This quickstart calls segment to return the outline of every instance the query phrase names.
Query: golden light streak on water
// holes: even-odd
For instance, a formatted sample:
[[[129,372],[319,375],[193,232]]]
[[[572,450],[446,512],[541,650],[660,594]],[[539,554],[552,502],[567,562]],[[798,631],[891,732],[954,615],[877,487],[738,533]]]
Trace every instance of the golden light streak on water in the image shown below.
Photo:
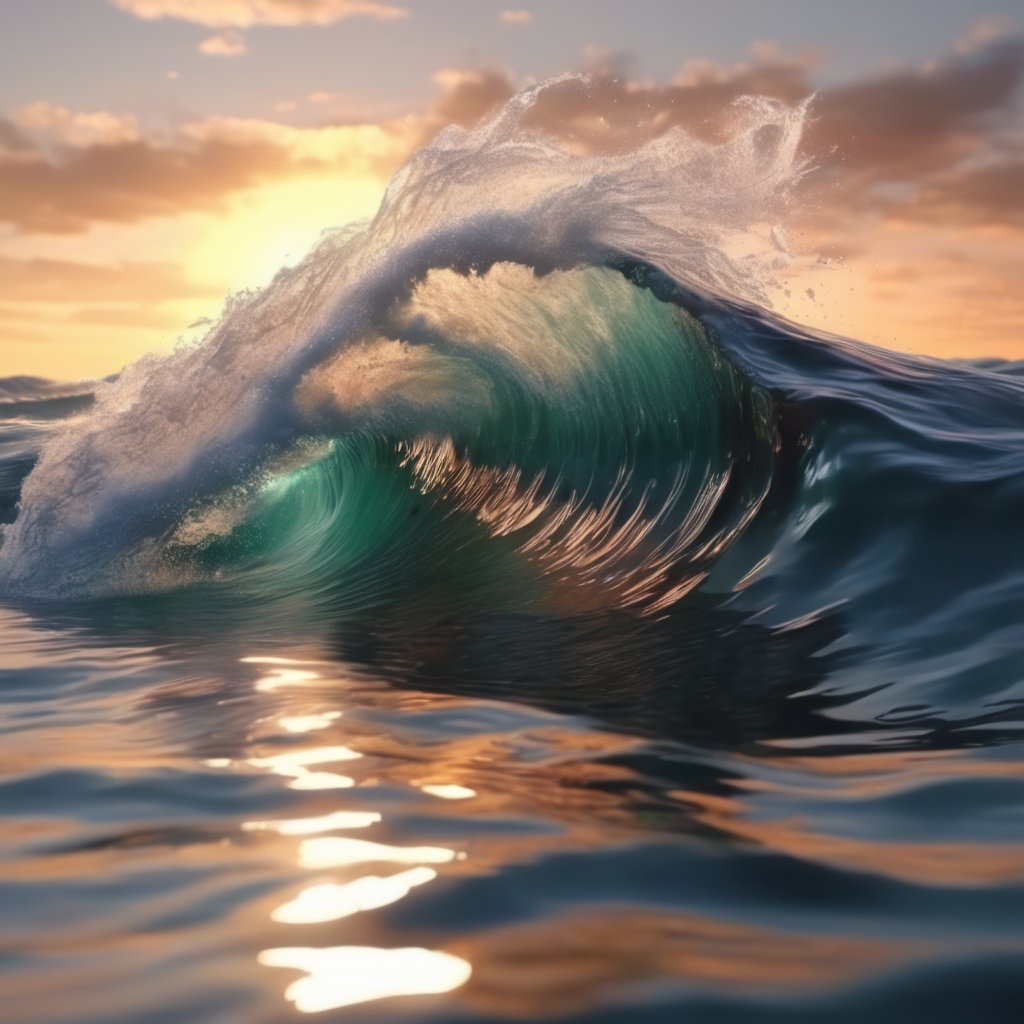
[[[269,918],[278,925],[320,925],[390,905],[406,897],[413,889],[437,879],[438,871],[426,865],[450,863],[466,856],[451,849],[431,846],[404,847],[319,833],[370,827],[383,821],[380,812],[339,809],[310,817],[243,822],[242,831],[301,837],[296,853],[300,869],[326,871],[376,863],[406,866],[388,877],[374,874],[342,880],[318,880],[272,910]],[[257,958],[260,965],[298,969],[305,975],[287,986],[284,996],[301,1013],[315,1013],[392,996],[441,994],[459,987],[469,979],[472,968],[467,960],[443,952],[419,948],[389,949],[361,946],[340,946],[327,948],[287,947],[265,949]],[[236,761],[229,758],[207,759],[209,767],[245,766],[283,777],[291,789],[329,789],[354,787],[356,780],[319,768],[324,765],[361,760],[363,754],[337,743],[258,755]],[[262,667],[263,673],[253,684],[257,692],[272,693],[288,687],[314,684],[323,679],[321,663],[278,657],[248,657],[241,661]],[[273,721],[284,734],[299,735],[326,730],[342,717],[342,711],[301,708],[300,713],[275,716]],[[435,782],[416,786],[422,793],[446,800],[464,800],[478,795],[468,786]]]
[[[303,733],[325,729],[334,721],[341,717],[341,711],[331,711],[318,714],[312,714],[300,716],[282,717],[278,723],[287,733]]]
[[[245,762],[253,767],[262,768],[290,779],[289,788],[301,790],[313,790],[347,788],[354,786],[355,782],[351,777],[325,771],[310,771],[308,766],[360,759],[362,755],[344,746],[329,746],[295,751],[288,751],[267,757],[250,758]]]
[[[290,819],[245,822],[242,827],[244,831],[273,831],[284,836],[308,835],[342,829],[365,828],[380,822],[382,817],[378,812],[365,812],[341,810],[310,818]]]
[[[293,899],[275,909],[271,915],[273,921],[291,924],[310,924],[337,920],[357,913],[390,905],[405,897],[415,887],[425,884],[437,878],[437,872],[431,868],[420,866],[386,877],[366,876],[345,884],[329,883],[315,884],[303,890]]]
[[[420,948],[382,949],[370,947],[345,946],[321,949],[300,947],[269,949],[259,954],[259,962],[266,966],[292,968],[305,972],[306,976],[290,984],[285,991],[285,997],[302,1013],[314,1013],[393,996],[448,993],[465,984],[473,970],[467,961],[447,953]]]
[[[423,793],[447,800],[461,800],[473,798],[477,795],[476,791],[468,787],[454,784],[426,784],[419,787]]]
[[[431,864],[447,863],[460,858],[456,851],[447,848],[426,846],[414,847],[400,847],[357,839],[337,837],[317,837],[301,841],[298,859],[300,866],[312,870],[320,870],[362,863]]]
[[[291,775],[310,765],[314,765],[359,759],[362,755],[345,746],[335,745],[283,752],[276,755],[248,759],[247,763],[254,767],[266,768],[276,774]]]
[[[267,671],[253,684],[259,692],[270,692],[283,687],[299,685],[321,679],[321,675],[310,666],[323,666],[322,662],[273,656],[250,656],[239,659],[241,663],[268,666]]]

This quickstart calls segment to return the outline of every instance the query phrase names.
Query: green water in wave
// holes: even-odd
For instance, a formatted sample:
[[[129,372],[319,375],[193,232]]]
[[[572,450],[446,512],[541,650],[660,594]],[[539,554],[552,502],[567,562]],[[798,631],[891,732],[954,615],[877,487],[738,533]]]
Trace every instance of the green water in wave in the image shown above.
[[[465,593],[491,592],[519,602],[539,600],[550,574],[563,583],[615,582],[626,592],[659,552],[662,576],[650,586],[668,588],[676,577],[673,563],[706,557],[709,545],[726,544],[760,501],[770,481],[777,435],[771,399],[734,369],[698,322],[604,268],[535,278],[523,268],[497,267],[485,279],[435,271],[393,315],[391,338],[374,338],[347,349],[306,378],[297,400],[309,404],[310,436],[293,451],[275,454],[258,477],[192,511],[167,545],[165,562],[190,582],[230,586],[260,598],[302,594],[304,599],[367,605],[392,591],[446,578]],[[675,552],[671,548],[684,528],[692,537]]]

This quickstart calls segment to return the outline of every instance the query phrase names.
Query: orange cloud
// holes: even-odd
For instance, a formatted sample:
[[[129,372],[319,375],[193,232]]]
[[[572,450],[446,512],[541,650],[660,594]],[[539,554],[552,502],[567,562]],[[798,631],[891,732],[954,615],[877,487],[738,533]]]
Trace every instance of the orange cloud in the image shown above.
[[[83,146],[116,144],[134,141],[139,138],[139,129],[136,119],[130,115],[118,115],[105,111],[75,112],[42,100],[24,108],[14,115],[14,121],[21,130],[23,134],[44,144],[52,143],[70,146]]]
[[[25,135],[10,119],[0,118],[0,153],[5,153],[9,155],[17,154],[31,151],[33,147],[31,142]]]
[[[243,55],[247,49],[244,37],[237,31],[230,29],[205,39],[200,42],[198,49],[200,53],[210,56],[225,56],[230,57]]]
[[[243,28],[255,25],[293,26],[307,24],[328,24],[358,15],[383,20],[394,20],[409,16],[406,8],[369,0],[110,0],[119,8],[144,19],[176,18],[206,26]]]
[[[295,128],[271,121],[213,118],[186,125],[169,141],[144,138],[133,118],[106,112],[76,112],[37,102],[0,125],[0,219],[27,231],[76,232],[97,221],[127,222],[184,211],[215,209],[227,195],[266,182],[318,170],[346,173],[355,167],[386,173],[446,123],[470,125],[515,92],[516,82],[502,70],[446,70],[434,75],[444,91],[429,114],[392,123]],[[1020,219],[1019,155],[998,140],[1019,114],[1015,98],[1024,74],[1024,42],[998,38],[925,68],[896,72],[822,90],[817,95],[806,142],[820,182],[842,186],[829,195],[831,208],[845,218],[853,208],[893,217],[928,217],[942,212],[962,223],[1003,223]],[[712,142],[729,133],[735,98],[754,93],[792,104],[813,93],[814,57],[790,57],[763,46],[746,62],[727,68],[705,63],[688,65],[674,82],[661,85],[599,75],[588,80],[570,79],[544,92],[528,117],[529,124],[587,152],[621,151],[678,126]],[[878,189],[891,182],[910,185],[900,193]],[[313,93],[309,101],[325,101],[331,94]]]
[[[426,137],[430,137],[438,130],[449,124],[468,126],[478,121],[489,111],[507,100],[515,91],[515,85],[510,75],[494,70],[469,70],[445,68],[434,73],[434,81],[444,89],[424,127]]]
[[[709,63],[687,65],[677,81],[663,85],[635,81],[618,73],[617,58],[604,55],[601,63],[614,65],[614,72],[599,68],[586,79],[570,78],[544,92],[527,117],[527,125],[590,152],[624,151],[678,126],[701,138],[716,140],[726,134],[733,116],[732,102],[743,95],[763,95],[793,104],[813,92],[809,77],[817,62],[806,56],[791,57],[763,52],[752,61],[728,69]],[[479,70],[443,69],[433,77],[445,90],[432,112],[431,124],[440,127],[450,122],[468,126],[511,96],[518,86],[509,73],[491,69]]]
[[[507,10],[502,10],[499,15],[499,20],[506,25],[516,26],[528,24],[533,20],[533,15],[529,10],[521,9],[509,9]]]
[[[0,302],[9,303],[145,303],[164,300],[170,297],[219,297],[219,289],[186,282],[180,268],[172,263],[156,262],[121,263],[102,265],[65,260],[43,259],[22,260],[0,257]]]
[[[63,159],[53,160],[38,152],[27,158],[0,161],[0,220],[28,232],[62,233],[83,231],[95,222],[131,222],[149,217],[173,215],[189,209],[207,210],[219,206],[226,194],[280,175],[281,151],[265,142],[244,145],[213,141],[190,147],[160,147],[149,141],[139,140],[76,149]]]
[[[219,209],[231,194],[269,182],[308,173],[390,173],[410,150],[409,130],[381,125],[354,125],[301,129],[264,121],[219,118],[186,125],[171,143],[134,136],[135,128],[106,113],[75,115],[58,108],[45,107],[45,116],[35,116],[24,123],[41,132],[45,126],[51,134],[28,145],[24,131],[13,130],[14,148],[0,146],[0,220],[28,233],[80,233],[96,222],[130,223],[152,217]]]

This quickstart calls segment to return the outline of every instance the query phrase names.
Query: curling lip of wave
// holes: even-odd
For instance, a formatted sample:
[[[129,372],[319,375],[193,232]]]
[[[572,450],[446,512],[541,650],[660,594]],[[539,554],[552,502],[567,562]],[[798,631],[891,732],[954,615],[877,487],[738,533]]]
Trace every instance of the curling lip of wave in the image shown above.
[[[636,261],[656,267],[690,294],[758,297],[756,266],[732,262],[725,250],[771,214],[802,169],[796,153],[805,111],[754,99],[739,105],[742,123],[728,143],[711,147],[675,130],[626,155],[583,158],[523,129],[523,118],[542,89],[587,86],[583,79],[562,78],[523,92],[475,131],[448,129],[397,173],[372,224],[331,234],[297,269],[281,272],[265,291],[232,299],[221,321],[198,346],[144,359],[98,390],[91,414],[51,438],[22,488],[18,518],[4,529],[0,574],[7,589],[46,596],[105,590],[145,590],[162,584],[154,568],[181,518],[199,503],[254,479],[264,464],[311,432],[295,394],[305,380],[338,353],[381,334],[394,310],[434,268],[475,275],[500,262],[518,263],[546,275],[555,270]],[[446,414],[457,415],[461,399],[448,397]],[[345,427],[358,432],[365,424],[351,414]],[[423,431],[414,430],[404,440],[414,443]]]

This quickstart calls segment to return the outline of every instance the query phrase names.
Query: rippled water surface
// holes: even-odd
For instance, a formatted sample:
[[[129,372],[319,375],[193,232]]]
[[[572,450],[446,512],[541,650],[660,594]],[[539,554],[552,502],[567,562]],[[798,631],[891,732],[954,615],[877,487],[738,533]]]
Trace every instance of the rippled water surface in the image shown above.
[[[821,655],[744,634],[742,625],[699,615],[691,641],[671,652],[656,627],[629,652],[618,648],[615,623],[594,620],[553,636],[528,620],[466,621],[397,639],[360,634],[387,644],[406,682],[336,645],[299,647],[233,638],[163,641],[122,607],[101,624],[3,613],[1,915],[5,953],[0,981],[9,1019],[21,1021],[285,1021],[313,1012],[340,1020],[668,1020],[692,1013],[700,1020],[889,1020],[925,1008],[931,1019],[1017,1020],[1024,976],[1024,770],[1020,744],[1004,742],[997,714],[957,734],[923,722],[868,732],[841,728],[821,687]],[[755,657],[754,679],[728,686],[739,657]],[[504,662],[504,644],[536,662]]]

